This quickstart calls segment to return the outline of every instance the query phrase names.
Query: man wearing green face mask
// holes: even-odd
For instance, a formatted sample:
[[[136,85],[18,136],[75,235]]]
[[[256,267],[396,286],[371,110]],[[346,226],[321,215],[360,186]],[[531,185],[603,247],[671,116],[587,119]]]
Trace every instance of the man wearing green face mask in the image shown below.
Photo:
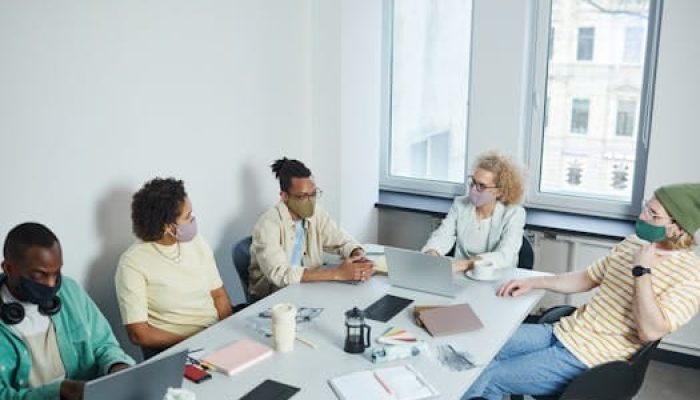
[[[249,292],[255,298],[261,298],[285,286],[302,282],[321,281],[365,281],[371,277],[373,270],[372,262],[364,258],[364,251],[360,244],[339,228],[324,209],[317,205],[316,201],[322,192],[316,186],[310,170],[298,160],[292,160],[285,157],[274,162],[271,167],[280,184],[280,202],[261,216],[254,227],[249,272]],[[335,268],[320,268],[322,264],[322,256],[324,252],[337,254],[343,257],[343,262]]]
[[[523,324],[462,398],[501,399],[503,394],[540,395],[552,395],[561,393],[571,380],[589,368],[612,361],[627,361],[648,342],[658,340],[687,323],[700,310],[700,258],[694,251],[694,235],[700,228],[700,183],[668,185],[657,189],[652,198],[646,202],[636,224],[635,233],[613,248],[610,253],[584,270],[556,276],[539,277],[508,282],[497,291],[498,296],[520,296],[534,289],[546,289],[566,294],[583,292],[599,288],[589,302],[555,324]]]

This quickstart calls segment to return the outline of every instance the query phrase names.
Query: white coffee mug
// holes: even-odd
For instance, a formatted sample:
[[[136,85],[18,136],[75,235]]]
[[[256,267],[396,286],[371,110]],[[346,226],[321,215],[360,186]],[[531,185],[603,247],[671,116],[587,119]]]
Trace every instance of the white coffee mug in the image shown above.
[[[472,275],[473,273],[474,278],[481,280],[490,280],[498,278],[502,272],[503,268],[495,265],[492,261],[488,260],[476,260],[474,263],[473,270]]]
[[[296,319],[297,309],[293,304],[287,303],[280,303],[272,307],[272,330],[275,349],[279,352],[288,352],[293,350],[296,333]]]

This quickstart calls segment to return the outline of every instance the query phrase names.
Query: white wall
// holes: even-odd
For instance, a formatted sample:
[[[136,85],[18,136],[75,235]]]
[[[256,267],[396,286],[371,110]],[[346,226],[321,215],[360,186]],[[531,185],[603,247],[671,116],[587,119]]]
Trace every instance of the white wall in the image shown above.
[[[481,152],[496,149],[524,161],[523,138],[525,134],[521,119],[524,111],[523,104],[527,88],[525,67],[529,50],[528,43],[529,2],[520,0],[474,0],[471,60],[470,94],[467,147],[467,161],[471,170],[471,165]]]
[[[174,176],[184,179],[202,230],[214,249],[229,290],[238,284],[228,251],[232,243],[250,232],[258,213],[276,201],[279,190],[267,165],[281,155],[311,159],[311,84],[310,1],[93,1],[28,1],[0,2],[0,171],[3,195],[0,201],[0,238],[15,224],[32,219],[46,224],[56,232],[64,247],[64,273],[82,283],[111,321],[122,343],[126,343],[114,296],[113,276],[119,254],[132,242],[129,206],[132,193],[154,176]]]
[[[700,1],[665,1],[661,26],[653,115],[645,192],[650,193],[663,184],[679,182],[700,181],[700,170],[697,166],[698,152],[700,148],[700,135],[697,117],[700,107],[700,79],[697,74],[700,69],[700,48],[697,44],[697,39],[700,35],[700,27],[696,18],[700,13]]]
[[[343,228],[362,242],[375,242],[377,235],[377,219],[374,207],[378,194],[379,167],[380,89],[382,22],[382,2],[374,0],[314,0],[312,7],[313,28],[312,32],[313,120],[313,155],[311,167],[324,194],[323,203]]]

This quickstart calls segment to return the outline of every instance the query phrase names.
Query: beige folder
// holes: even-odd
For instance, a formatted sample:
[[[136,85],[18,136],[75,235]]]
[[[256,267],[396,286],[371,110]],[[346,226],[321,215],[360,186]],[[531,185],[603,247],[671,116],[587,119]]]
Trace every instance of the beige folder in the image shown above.
[[[483,327],[483,324],[468,304],[465,303],[429,309],[419,312],[419,318],[426,330],[434,337],[450,335],[477,330]]]

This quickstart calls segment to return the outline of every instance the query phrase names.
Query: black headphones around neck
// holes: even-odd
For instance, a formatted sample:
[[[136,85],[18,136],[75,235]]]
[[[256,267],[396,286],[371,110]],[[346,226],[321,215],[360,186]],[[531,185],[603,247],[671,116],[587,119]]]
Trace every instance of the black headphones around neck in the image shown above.
[[[13,302],[5,303],[1,295],[0,296],[0,318],[5,324],[12,325],[20,323],[25,318],[25,311],[23,305],[18,302]],[[56,295],[46,303],[38,305],[38,310],[42,315],[51,316],[57,314],[61,309],[62,304],[60,298]],[[0,288],[7,283],[7,275],[2,275],[0,278]]]

